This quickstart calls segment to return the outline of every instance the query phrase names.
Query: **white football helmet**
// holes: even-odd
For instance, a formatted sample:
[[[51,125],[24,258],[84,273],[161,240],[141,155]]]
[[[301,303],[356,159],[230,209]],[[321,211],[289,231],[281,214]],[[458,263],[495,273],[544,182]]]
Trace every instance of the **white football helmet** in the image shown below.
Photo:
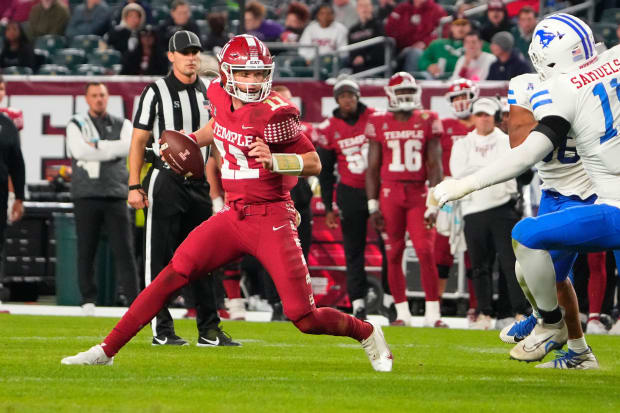
[[[422,90],[420,86],[416,83],[415,79],[410,73],[404,72],[399,72],[391,76],[387,86],[383,87],[388,98],[388,111],[410,111],[416,109],[422,108],[421,98]],[[407,91],[410,93],[402,93],[402,91]]]
[[[474,100],[478,99],[479,91],[478,86],[472,81],[468,79],[460,78],[452,81],[449,89],[445,96],[449,103],[455,115],[460,119],[467,119],[471,114],[471,106]]]
[[[592,31],[589,26],[577,17],[563,13],[557,13],[545,18],[537,24],[529,49],[529,56],[542,81],[548,79],[556,73],[566,73],[586,65],[595,60],[598,54]]]

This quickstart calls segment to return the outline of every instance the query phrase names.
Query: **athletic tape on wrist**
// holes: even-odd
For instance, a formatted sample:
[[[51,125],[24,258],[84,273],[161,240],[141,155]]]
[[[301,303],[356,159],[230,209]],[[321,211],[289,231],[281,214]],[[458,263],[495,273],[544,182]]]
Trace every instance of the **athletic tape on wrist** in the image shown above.
[[[369,199],[367,202],[369,214],[372,214],[378,211],[379,209],[379,203],[377,199]]]
[[[273,172],[288,175],[299,175],[303,170],[303,158],[299,155],[295,154],[279,153],[273,153],[272,156]]]

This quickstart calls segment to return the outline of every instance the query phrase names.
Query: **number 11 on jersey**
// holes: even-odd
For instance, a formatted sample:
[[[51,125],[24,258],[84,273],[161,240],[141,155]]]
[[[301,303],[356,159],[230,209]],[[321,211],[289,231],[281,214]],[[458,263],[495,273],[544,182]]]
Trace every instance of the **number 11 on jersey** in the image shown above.
[[[618,135],[618,130],[614,126],[614,122],[615,118],[607,91],[603,82],[600,82],[593,88],[592,93],[600,99],[601,103],[601,107],[603,111],[605,124],[605,134],[600,139],[600,144],[604,143]],[[611,79],[610,86],[616,90],[616,97],[620,102],[620,85],[617,79]],[[618,117],[620,118],[620,113],[618,113]]]

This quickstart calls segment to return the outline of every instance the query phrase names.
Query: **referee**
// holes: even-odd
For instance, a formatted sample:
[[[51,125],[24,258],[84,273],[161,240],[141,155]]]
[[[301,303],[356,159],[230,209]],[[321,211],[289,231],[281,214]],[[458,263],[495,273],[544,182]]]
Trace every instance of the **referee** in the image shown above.
[[[212,209],[208,184],[205,179],[187,179],[176,174],[159,158],[159,135],[165,129],[196,131],[208,121],[206,96],[207,86],[197,75],[199,64],[199,53],[203,49],[197,35],[189,31],[178,31],[170,38],[168,58],[172,65],[171,74],[148,85],[142,93],[134,121],[134,126],[129,156],[129,204],[136,209],[146,208],[145,285],[149,284],[171,259],[175,250],[193,229],[212,215]],[[214,277],[202,277],[189,285],[195,299],[197,314],[198,346],[240,346],[218,327],[220,320],[218,316]],[[188,342],[175,334],[174,325],[168,309],[164,308],[152,322],[153,334],[152,345],[188,345]],[[140,171],[144,163],[145,149],[152,131],[153,136],[152,151],[152,165],[144,180],[144,188],[140,183]]]

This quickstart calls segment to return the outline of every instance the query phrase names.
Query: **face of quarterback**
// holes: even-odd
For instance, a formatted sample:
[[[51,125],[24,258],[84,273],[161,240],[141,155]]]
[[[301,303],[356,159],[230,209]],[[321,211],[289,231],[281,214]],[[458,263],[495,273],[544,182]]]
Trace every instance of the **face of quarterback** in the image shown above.
[[[98,85],[92,85],[88,87],[85,98],[90,110],[91,114],[92,114],[98,117],[102,115],[106,112],[108,101],[109,95],[106,86],[102,84]]]
[[[483,112],[478,113],[474,114],[474,125],[476,129],[477,134],[484,136],[489,135],[494,130],[495,126],[495,121],[494,117],[488,114]]]
[[[268,72],[264,70],[239,70],[233,72],[233,77],[241,91],[247,93],[254,93],[258,92],[261,88],[261,84],[265,81],[268,75]]]
[[[358,100],[356,95],[353,93],[348,91],[344,91],[338,95],[337,100],[338,105],[340,111],[342,115],[346,115],[354,113],[357,109],[357,104]]]
[[[173,66],[173,70],[186,77],[192,77],[196,74],[199,67],[200,58],[199,57],[199,49],[195,48],[188,48],[181,51],[168,52],[168,57]]]

